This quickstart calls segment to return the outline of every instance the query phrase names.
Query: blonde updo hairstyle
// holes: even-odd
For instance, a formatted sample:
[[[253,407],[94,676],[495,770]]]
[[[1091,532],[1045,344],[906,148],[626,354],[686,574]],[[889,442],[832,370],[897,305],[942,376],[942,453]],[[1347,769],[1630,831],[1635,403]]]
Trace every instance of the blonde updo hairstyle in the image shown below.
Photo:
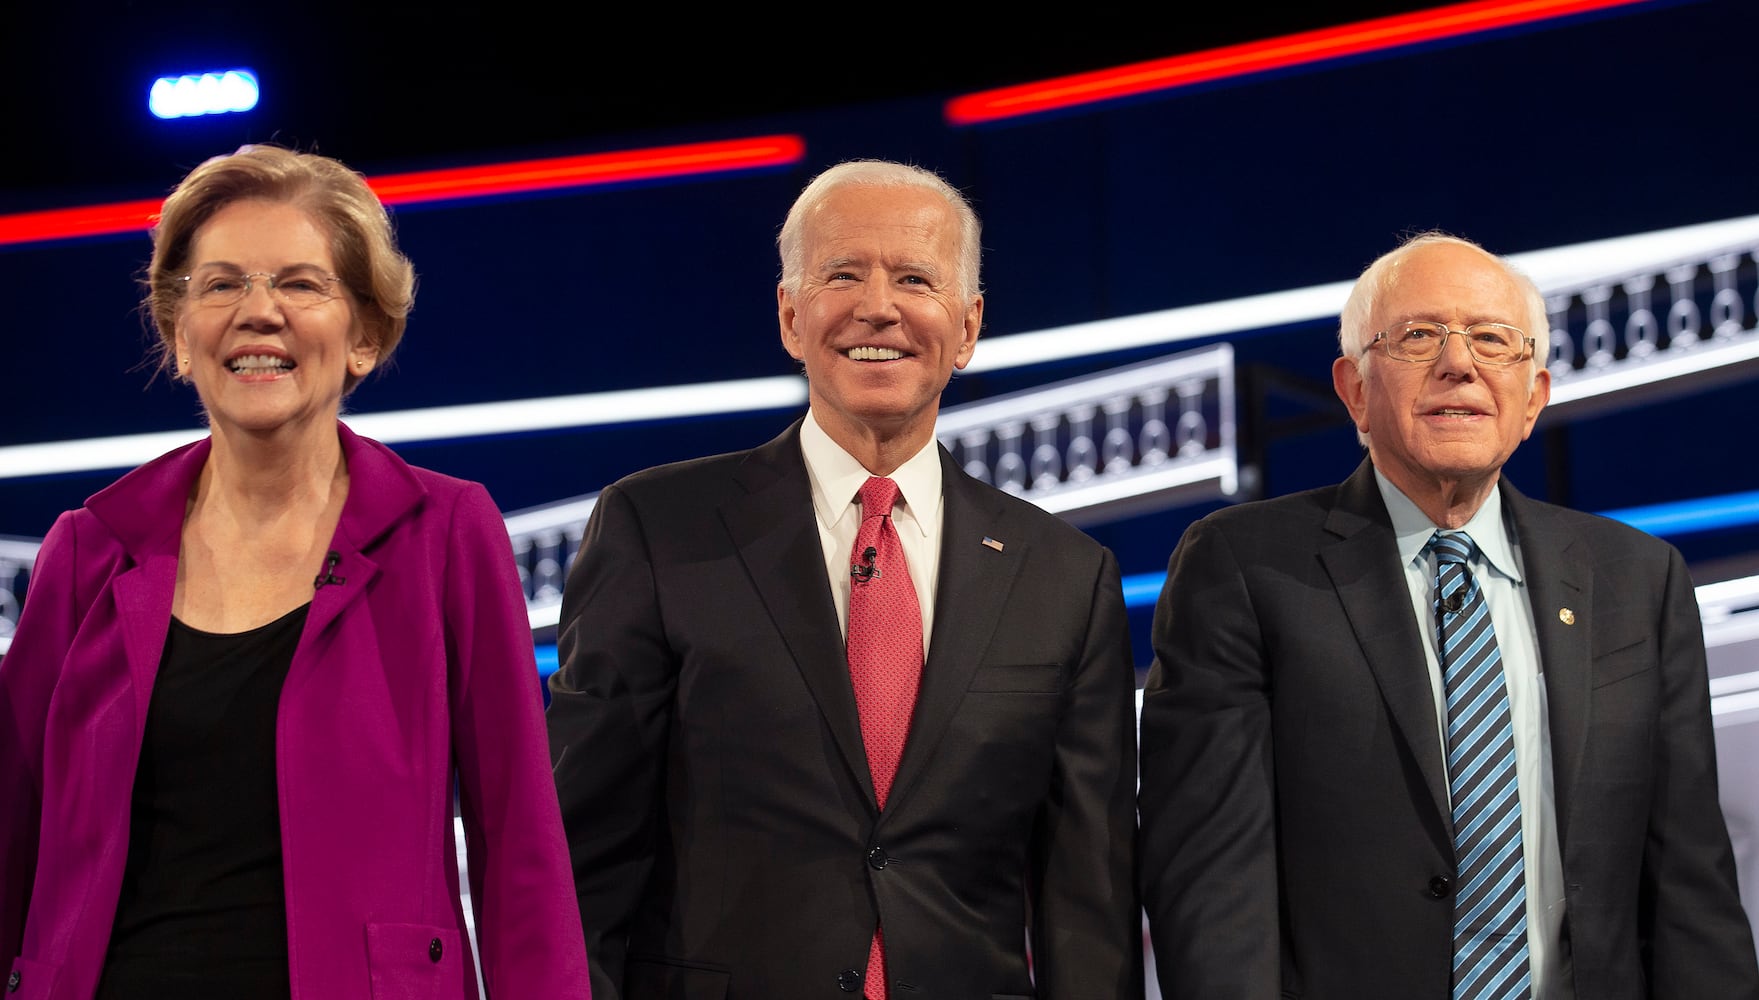
[[[158,366],[176,377],[175,346],[176,317],[185,297],[192,247],[202,227],[224,208],[241,200],[258,200],[295,205],[310,214],[328,233],[337,277],[354,298],[367,343],[376,349],[379,366],[387,362],[401,340],[413,302],[416,280],[411,262],[398,250],[390,218],[362,176],[335,159],[272,145],[245,145],[235,152],[210,159],[193,169],[167,197],[152,235],[154,249],[148,271],[146,304],[159,336]],[[361,377],[349,372],[344,381],[344,396],[355,388]]]

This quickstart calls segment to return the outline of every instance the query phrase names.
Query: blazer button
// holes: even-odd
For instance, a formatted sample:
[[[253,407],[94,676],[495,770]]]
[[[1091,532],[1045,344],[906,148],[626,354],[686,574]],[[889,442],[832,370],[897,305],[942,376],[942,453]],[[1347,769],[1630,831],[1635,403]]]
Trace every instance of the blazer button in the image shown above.
[[[846,969],[839,973],[837,983],[840,990],[849,993],[857,992],[861,989],[862,973],[852,969]]]
[[[1449,895],[1452,887],[1451,880],[1446,876],[1438,875],[1431,878],[1428,883],[1428,891],[1432,898],[1444,898]]]
[[[431,961],[437,963],[441,960],[443,953],[443,946],[442,942],[439,938],[435,937],[430,942],[428,954]]]
[[[15,992],[20,988],[22,980],[21,972],[13,969],[8,979],[6,988],[8,993]]]
[[[882,848],[876,847],[867,852],[867,862],[874,870],[883,870],[888,864],[890,859],[888,855]]]

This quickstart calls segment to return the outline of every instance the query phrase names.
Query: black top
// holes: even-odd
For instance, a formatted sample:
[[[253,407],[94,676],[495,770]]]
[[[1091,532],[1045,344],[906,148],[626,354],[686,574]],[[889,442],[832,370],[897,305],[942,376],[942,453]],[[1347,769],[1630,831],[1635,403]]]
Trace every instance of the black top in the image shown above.
[[[128,857],[98,1000],[165,996],[183,1000],[290,997],[290,984],[276,770],[276,722],[279,697],[309,609],[309,603],[268,624],[243,633],[222,635],[203,632],[172,619],[151,699],[132,799]]]

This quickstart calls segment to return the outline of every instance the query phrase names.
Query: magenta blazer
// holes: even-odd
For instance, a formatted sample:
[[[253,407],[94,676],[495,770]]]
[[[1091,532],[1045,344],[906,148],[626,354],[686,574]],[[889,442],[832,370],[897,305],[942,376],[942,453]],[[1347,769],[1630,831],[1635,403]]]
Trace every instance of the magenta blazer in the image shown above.
[[[504,523],[482,486],[411,467],[385,447],[338,426],[352,485],[333,541],[337,582],[317,589],[280,699],[276,743],[292,994],[298,1000],[478,997],[459,889],[452,805],[455,774],[464,816],[473,906],[486,986],[494,998],[589,998],[584,941],[551,773],[528,619]],[[210,449],[205,439],[143,465],[57,520],[39,554],[16,636],[0,665],[0,960],[10,961],[6,999],[90,1000],[108,945],[126,856],[132,789],[151,691],[168,629],[185,501]]]

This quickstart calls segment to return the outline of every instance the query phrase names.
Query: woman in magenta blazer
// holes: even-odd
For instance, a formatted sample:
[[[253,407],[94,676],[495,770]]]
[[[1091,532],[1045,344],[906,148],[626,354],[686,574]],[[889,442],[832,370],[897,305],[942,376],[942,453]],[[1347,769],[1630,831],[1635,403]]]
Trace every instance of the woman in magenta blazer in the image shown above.
[[[155,234],[148,295],[167,370],[198,392],[211,434],[139,468],[56,521],[39,554],[17,633],[0,667],[0,961],[10,961],[7,997],[85,1000],[95,997],[477,998],[478,990],[455,864],[454,791],[464,820],[482,976],[494,998],[588,998],[583,939],[548,761],[529,626],[503,521],[483,487],[415,468],[339,423],[341,399],[396,349],[413,296],[413,269],[396,248],[386,213],[359,176],[331,159],[258,145],[201,164],[167,200]]]

